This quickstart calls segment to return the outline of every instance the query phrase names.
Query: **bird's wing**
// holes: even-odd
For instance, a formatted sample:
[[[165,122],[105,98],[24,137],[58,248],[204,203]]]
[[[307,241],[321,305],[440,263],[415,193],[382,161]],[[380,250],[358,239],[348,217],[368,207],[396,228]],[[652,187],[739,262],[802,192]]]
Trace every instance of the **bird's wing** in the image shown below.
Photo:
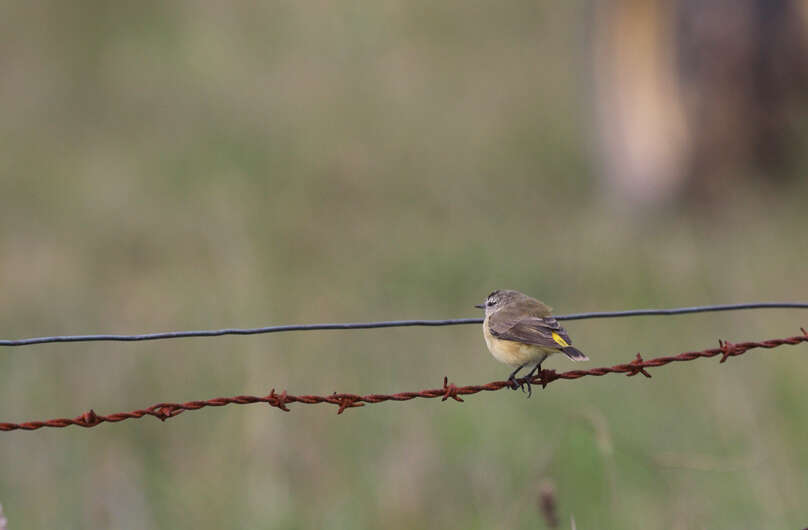
[[[568,334],[559,324],[556,319],[549,317],[510,318],[506,315],[502,315],[497,318],[489,320],[489,327],[491,334],[500,339],[507,340],[559,349],[570,346],[572,343]]]

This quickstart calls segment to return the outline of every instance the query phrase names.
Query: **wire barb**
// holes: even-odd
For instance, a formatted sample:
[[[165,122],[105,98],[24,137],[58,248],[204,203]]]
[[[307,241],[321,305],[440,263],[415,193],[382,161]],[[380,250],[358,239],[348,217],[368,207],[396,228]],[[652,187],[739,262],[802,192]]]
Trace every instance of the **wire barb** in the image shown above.
[[[336,392],[333,396],[339,406],[337,414],[341,414],[348,408],[359,407],[364,406],[364,403],[360,402],[361,396],[349,394],[336,395]]]
[[[458,387],[452,383],[448,383],[448,376],[444,376],[443,387],[445,392],[441,400],[441,401],[445,401],[450,398],[454,399],[456,401],[461,402],[465,402],[462,398],[458,396]]]
[[[105,422],[115,422],[152,416],[164,421],[185,412],[212,406],[216,407],[234,404],[264,403],[287,412],[291,410],[285,405],[292,403],[311,404],[329,403],[338,406],[338,415],[350,408],[388,401],[407,401],[417,398],[441,398],[443,402],[450,398],[463,403],[462,395],[470,395],[485,391],[497,391],[509,386],[508,381],[495,381],[486,384],[459,387],[449,382],[448,377],[444,377],[442,388],[385,395],[381,394],[360,395],[335,393],[328,396],[305,395],[301,396],[290,395],[285,391],[277,395],[274,388],[265,396],[239,396],[181,403],[159,403],[146,409],[112,414],[108,416],[98,415],[92,409],[73,419],[61,418],[44,421],[32,421],[20,423],[0,423],[0,431],[11,431],[20,430],[29,431],[47,427],[59,428],[74,425],[85,427],[94,427]],[[639,373],[651,378],[646,368],[659,367],[672,363],[712,357],[722,354],[722,360],[728,357],[741,355],[752,349],[759,348],[770,349],[785,345],[796,345],[808,342],[808,333],[801,327],[801,335],[779,339],[773,339],[755,342],[732,343],[720,340],[718,348],[644,360],[639,352],[631,363],[586,370],[574,370],[560,373],[545,369],[528,380],[532,384],[539,384],[543,386],[560,379],[573,380],[588,376],[601,376],[613,373],[623,373],[630,377]]]
[[[88,428],[97,425],[100,421],[93,409],[91,409],[82,415],[82,422],[83,420],[82,426]]]
[[[629,377],[635,376],[639,373],[643,374],[647,379],[652,377],[645,369],[643,365],[644,361],[639,351],[636,355],[636,359],[629,364],[634,368],[630,372],[626,374]]]
[[[728,341],[723,341],[719,338],[719,345],[722,352],[722,357],[719,363],[723,363],[731,356],[738,355],[736,348],[734,344]]]
[[[273,388],[270,393],[265,399],[265,400],[270,406],[278,408],[283,411],[290,412],[290,409],[286,407],[287,397],[287,392],[283,390],[282,394],[278,395],[275,394],[275,389]]]

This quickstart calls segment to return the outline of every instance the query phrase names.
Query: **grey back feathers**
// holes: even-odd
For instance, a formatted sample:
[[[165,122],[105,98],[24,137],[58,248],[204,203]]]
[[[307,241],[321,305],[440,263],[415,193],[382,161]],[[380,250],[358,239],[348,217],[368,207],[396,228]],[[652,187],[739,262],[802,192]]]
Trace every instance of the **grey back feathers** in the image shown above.
[[[528,316],[542,317],[550,315],[552,309],[543,303],[518,291],[512,290],[496,290],[489,294],[484,304],[486,315],[489,315],[495,312],[506,311],[517,314]]]
[[[535,345],[553,349],[563,352],[570,359],[578,361],[588,360],[587,356],[572,346],[572,341],[567,333],[551,315],[552,309],[540,301],[514,290],[498,290],[491,293],[484,304],[489,330],[492,335],[500,339]],[[557,338],[563,339],[560,343]]]

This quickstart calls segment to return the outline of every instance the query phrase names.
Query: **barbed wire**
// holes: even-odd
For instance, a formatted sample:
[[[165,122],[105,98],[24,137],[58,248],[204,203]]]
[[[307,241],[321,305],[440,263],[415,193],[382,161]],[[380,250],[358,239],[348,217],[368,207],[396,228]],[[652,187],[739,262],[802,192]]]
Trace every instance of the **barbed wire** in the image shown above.
[[[483,320],[479,318],[461,318],[437,320],[404,320],[346,323],[328,323],[270,326],[254,328],[229,328],[213,330],[178,331],[127,335],[123,334],[103,334],[39,337],[20,339],[0,339],[0,346],[23,346],[50,343],[106,341],[123,341],[127,342],[198,337],[215,337],[229,335],[249,335],[299,331],[370,329],[381,328],[423,326],[442,326],[472,324],[481,324]],[[808,302],[755,302],[751,303],[685,307],[668,309],[644,309],[601,312],[588,312],[554,316],[557,321],[640,316],[656,316],[739,310],[784,308],[795,309],[808,309]]]
[[[74,418],[60,418],[43,421],[31,421],[20,423],[0,423],[0,431],[24,430],[29,431],[46,427],[61,428],[73,425],[89,428],[108,422],[114,423],[126,420],[152,416],[164,421],[185,412],[234,404],[264,403],[284,411],[291,411],[287,406],[294,403],[307,404],[331,404],[338,407],[338,414],[342,414],[346,409],[390,401],[407,401],[418,398],[440,398],[443,402],[450,398],[463,403],[462,396],[474,394],[485,391],[497,391],[510,386],[509,381],[495,381],[486,384],[457,387],[444,376],[443,387],[412,392],[404,392],[393,394],[375,394],[361,395],[342,393],[323,396],[315,395],[293,395],[286,392],[278,393],[273,389],[265,396],[242,395],[181,403],[159,403],[144,409],[99,416],[92,409]],[[560,373],[546,369],[531,378],[517,378],[518,384],[537,384],[545,387],[556,380],[574,380],[589,376],[602,376],[614,373],[623,373],[629,376],[641,374],[648,378],[652,376],[646,369],[663,366],[675,362],[681,362],[721,355],[721,364],[731,357],[741,355],[752,349],[761,348],[770,349],[785,345],[796,345],[808,341],[808,331],[800,327],[802,335],[778,339],[737,343],[719,340],[719,347],[644,360],[639,352],[631,363],[584,370],[574,370]]]

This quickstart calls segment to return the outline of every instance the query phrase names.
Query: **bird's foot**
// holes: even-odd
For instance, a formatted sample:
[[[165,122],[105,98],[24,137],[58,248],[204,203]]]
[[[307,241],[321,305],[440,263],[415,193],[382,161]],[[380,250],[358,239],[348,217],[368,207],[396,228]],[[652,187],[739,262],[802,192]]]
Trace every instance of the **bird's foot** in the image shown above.
[[[539,363],[524,377],[521,384],[527,386],[528,390],[528,394],[527,398],[530,398],[532,395],[532,386],[530,382],[535,375],[541,375],[542,371],[541,370],[541,363]]]
[[[524,394],[525,392],[525,387],[527,387],[528,399],[532,394],[532,386],[529,381],[530,377],[521,378],[517,378],[513,375],[508,379],[509,387],[513,390],[521,389]]]

